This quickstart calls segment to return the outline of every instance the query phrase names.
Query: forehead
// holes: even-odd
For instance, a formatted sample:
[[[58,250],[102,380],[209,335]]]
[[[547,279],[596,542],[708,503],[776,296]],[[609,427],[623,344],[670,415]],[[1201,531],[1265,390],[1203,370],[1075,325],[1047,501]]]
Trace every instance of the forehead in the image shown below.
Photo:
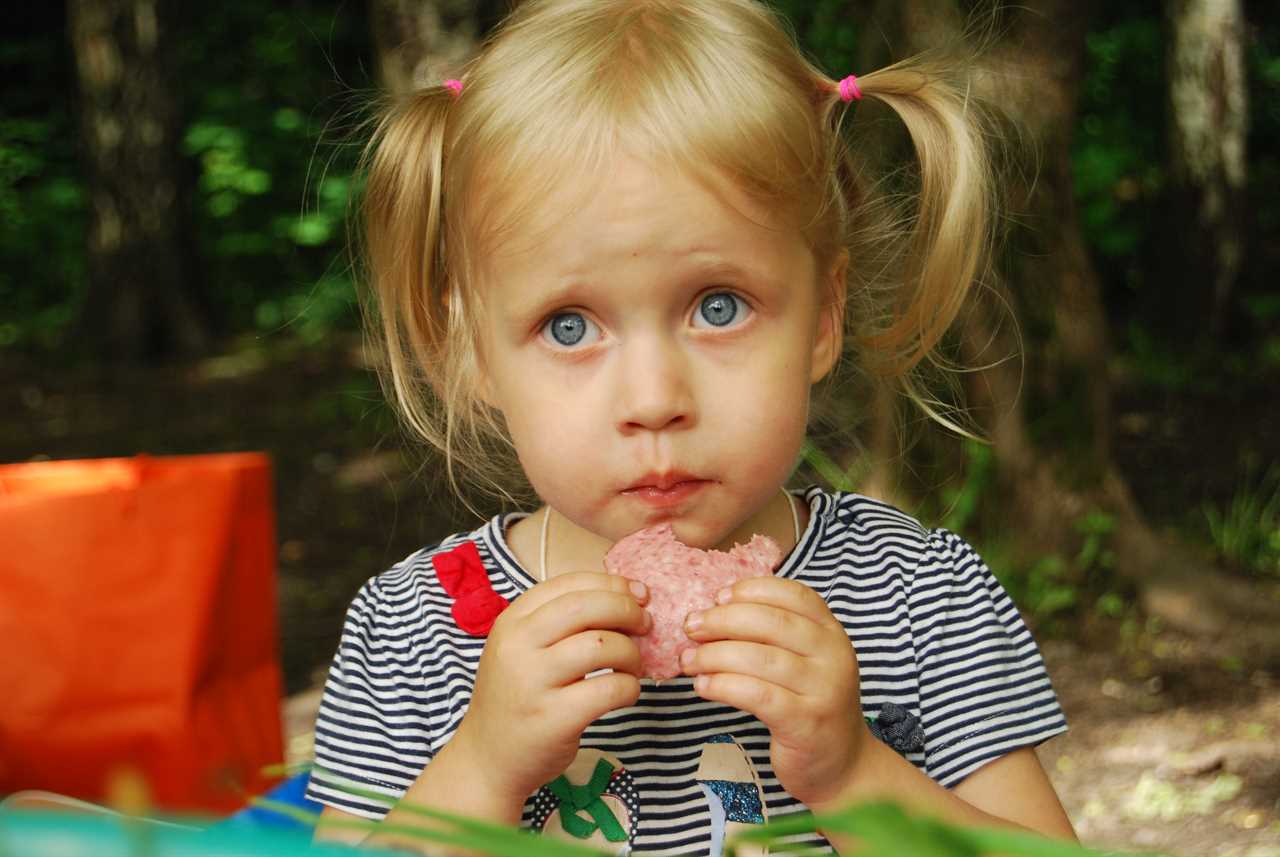
[[[784,206],[753,198],[726,176],[710,170],[693,171],[632,156],[620,156],[597,168],[563,169],[552,182],[545,173],[507,195],[489,193],[479,208],[488,212],[490,220],[482,241],[481,264],[491,275],[511,265],[549,269],[568,275],[584,273],[609,260],[625,261],[652,253],[656,256],[725,257],[745,266],[793,265],[809,251],[804,236]]]

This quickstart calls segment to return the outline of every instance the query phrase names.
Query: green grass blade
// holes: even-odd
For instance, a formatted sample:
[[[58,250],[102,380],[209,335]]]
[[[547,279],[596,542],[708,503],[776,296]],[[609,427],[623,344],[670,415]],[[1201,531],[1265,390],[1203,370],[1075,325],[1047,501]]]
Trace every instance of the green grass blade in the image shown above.
[[[1019,857],[1105,857],[1118,855],[1118,852],[1107,852],[1090,849],[1078,844],[1064,841],[1044,838],[1034,833],[986,828],[976,828],[963,831],[965,835],[972,839],[983,854],[1007,854]]]
[[[842,491],[851,491],[855,489],[847,474],[821,450],[806,438],[801,449],[801,456],[832,488]]]
[[[393,808],[453,826],[459,832],[451,832],[437,828],[420,828],[413,825],[374,823],[378,832],[394,832],[429,840],[471,848],[485,853],[523,857],[603,857],[604,852],[575,843],[545,838],[533,832],[402,801],[395,803],[385,794],[368,789],[341,778],[337,786],[345,792],[380,803],[394,804]],[[329,821],[325,818],[319,824],[328,825]]]
[[[820,830],[829,834],[840,833],[856,837],[862,844],[857,857],[897,857],[902,854],[911,854],[917,857],[975,857],[979,855],[998,854],[1010,857],[1101,857],[1109,853],[1092,850],[1078,844],[1046,838],[1033,833],[1009,830],[961,827],[926,817],[908,815],[896,803],[862,803],[841,811],[820,816],[800,814],[741,832],[729,842],[730,853],[741,842],[772,843],[786,836]]]

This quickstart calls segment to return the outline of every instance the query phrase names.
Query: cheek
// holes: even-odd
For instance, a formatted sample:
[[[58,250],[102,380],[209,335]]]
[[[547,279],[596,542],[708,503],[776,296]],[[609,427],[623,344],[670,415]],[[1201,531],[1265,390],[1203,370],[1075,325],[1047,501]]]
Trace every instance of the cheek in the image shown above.
[[[736,389],[715,397],[708,417],[712,432],[721,447],[737,457],[749,456],[752,462],[761,469],[761,474],[789,476],[806,434],[810,392],[804,367],[784,361],[760,362],[754,368],[754,381],[736,385]]]
[[[528,390],[510,405],[507,414],[507,427],[522,467],[534,489],[544,498],[561,490],[566,486],[581,485],[584,473],[599,472],[597,460],[603,447],[603,439],[595,436],[591,416],[570,397],[567,401],[564,396],[538,395],[537,390]]]
[[[797,430],[802,434],[806,422],[810,396],[809,363],[803,350],[794,342],[787,346],[756,352],[738,369],[733,370],[737,376],[729,389],[716,398],[714,406],[730,412],[732,420],[746,422],[741,428],[759,430],[768,427],[793,433]]]

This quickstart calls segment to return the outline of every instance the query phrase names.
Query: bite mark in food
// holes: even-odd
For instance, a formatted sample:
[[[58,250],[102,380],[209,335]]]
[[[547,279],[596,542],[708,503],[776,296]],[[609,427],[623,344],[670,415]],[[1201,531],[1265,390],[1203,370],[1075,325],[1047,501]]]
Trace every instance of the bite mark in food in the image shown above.
[[[642,675],[660,681],[680,674],[679,658],[682,652],[697,646],[684,632],[685,619],[690,613],[714,606],[716,593],[742,579],[771,575],[782,559],[782,550],[772,538],[757,534],[745,545],[737,545],[728,552],[693,548],[679,542],[670,523],[662,523],[639,531],[617,542],[603,560],[607,571],[645,584],[649,591],[648,609],[654,624],[648,634],[635,638],[640,648]]]

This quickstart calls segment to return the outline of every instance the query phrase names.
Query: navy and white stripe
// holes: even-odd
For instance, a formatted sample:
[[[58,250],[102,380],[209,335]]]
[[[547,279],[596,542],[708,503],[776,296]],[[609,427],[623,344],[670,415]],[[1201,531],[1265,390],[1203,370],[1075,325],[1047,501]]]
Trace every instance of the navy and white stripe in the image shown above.
[[[855,494],[830,494],[815,487],[804,492],[812,515],[806,532],[776,574],[803,582],[821,594],[846,629],[858,657],[864,714],[873,718],[886,702],[894,702],[920,718],[926,737],[924,749],[906,757],[940,784],[950,788],[987,762],[1020,747],[1033,746],[1067,729],[1036,645],[1010,599],[975,552],[959,537],[944,530],[929,530],[893,507]],[[506,547],[504,532],[520,515],[506,515],[419,552],[367,583],[353,601],[326,685],[316,726],[315,763],[307,797],[367,818],[380,818],[452,736],[468,706],[483,642],[454,625],[449,598],[436,579],[429,557],[468,539],[475,541],[496,592],[512,600],[535,583]],[[711,821],[707,801],[695,778],[702,745],[718,734],[729,733],[742,745],[761,779],[769,820],[807,809],[782,789],[768,760],[769,731],[752,715],[698,698],[688,677],[655,684],[646,679],[637,705],[606,715],[586,730],[581,744],[616,756],[632,774],[641,800],[635,851],[707,853]],[[344,782],[387,795],[387,805],[345,792]],[[796,841],[825,846],[825,839],[800,837]],[[533,813],[532,796],[523,813],[527,825]]]

